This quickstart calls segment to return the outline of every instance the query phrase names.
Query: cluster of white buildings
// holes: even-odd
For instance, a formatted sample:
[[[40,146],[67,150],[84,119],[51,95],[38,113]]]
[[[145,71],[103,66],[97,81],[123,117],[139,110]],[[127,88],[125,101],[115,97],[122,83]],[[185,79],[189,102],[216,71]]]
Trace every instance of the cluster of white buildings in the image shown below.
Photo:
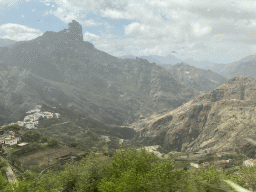
[[[38,124],[38,119],[41,117],[46,117],[47,119],[52,118],[54,117],[59,118],[60,114],[58,113],[45,112],[41,112],[41,105],[37,105],[34,109],[27,112],[26,113],[31,115],[29,115],[25,116],[23,121],[18,121],[15,123],[10,123],[9,125],[18,124],[20,126],[24,126],[29,129],[36,129],[36,127]],[[3,127],[7,126],[7,125],[3,125]]]

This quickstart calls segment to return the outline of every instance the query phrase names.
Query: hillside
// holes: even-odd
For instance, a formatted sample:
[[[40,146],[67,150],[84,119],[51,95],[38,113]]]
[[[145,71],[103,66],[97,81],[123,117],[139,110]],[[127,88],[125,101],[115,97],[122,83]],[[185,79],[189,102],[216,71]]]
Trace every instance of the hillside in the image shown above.
[[[137,133],[135,140],[145,145],[160,145],[169,151],[173,150],[177,151],[192,152],[205,152],[203,151],[214,152],[228,151],[235,152],[241,152],[253,158],[255,154],[255,147],[250,144],[246,139],[247,138],[256,139],[255,124],[255,109],[256,103],[255,98],[256,90],[255,92],[256,81],[249,77],[236,77],[212,91],[200,97],[196,100],[191,101],[172,111],[161,115],[152,115],[151,117],[138,121],[131,126]]]
[[[195,67],[203,69],[207,69],[206,70],[214,66],[216,63],[211,62],[206,60],[207,61],[196,61],[190,58],[190,59],[183,60],[179,59],[173,55],[162,56],[154,55],[150,55],[146,56],[138,56],[138,58],[140,58],[145,59],[151,63],[155,63],[160,66],[164,68],[167,68],[178,63],[179,63],[183,62]],[[124,55],[119,58],[123,59],[136,59],[136,56],[132,55]]]
[[[4,39],[0,38],[0,47],[6,47],[13,44],[18,43],[16,41],[8,39]]]
[[[178,64],[171,66],[170,66],[166,68],[171,74],[175,79],[176,81],[180,82],[184,85],[186,85],[193,88],[193,89],[205,92],[205,93],[213,90],[214,89],[227,81],[227,79],[210,70],[206,70],[194,67],[189,65],[185,63],[178,63]]]
[[[168,71],[143,59],[126,59],[122,60],[97,49],[89,42],[83,41],[82,30],[81,26],[77,21],[73,21],[68,25],[68,29],[57,32],[48,31],[34,40],[19,42],[8,47],[0,48],[0,52],[2,91],[0,94],[2,105],[2,123],[8,123],[19,120],[23,112],[28,110],[38,104],[44,104],[52,106],[60,105],[65,108],[73,110],[96,119],[103,123],[111,125],[127,125],[137,119],[149,116],[155,112],[159,112],[163,110],[172,110],[200,95],[200,92],[177,82]]]
[[[209,68],[213,71],[229,79],[238,76],[248,76],[254,78],[255,78],[256,73],[255,69],[256,55],[250,55],[238,61],[232,63],[224,64],[216,64]]]

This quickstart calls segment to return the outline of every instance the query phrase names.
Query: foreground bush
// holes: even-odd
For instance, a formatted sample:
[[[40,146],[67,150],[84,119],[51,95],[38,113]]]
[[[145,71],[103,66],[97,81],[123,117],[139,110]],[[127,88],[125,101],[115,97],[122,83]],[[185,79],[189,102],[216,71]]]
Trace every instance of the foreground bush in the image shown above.
[[[241,175],[237,176],[231,172],[215,169],[214,165],[207,169],[203,167],[198,169],[192,167],[186,171],[182,169],[175,169],[175,162],[167,159],[161,159],[152,153],[147,152],[143,147],[139,150],[134,149],[122,150],[122,149],[115,153],[113,157],[97,155],[90,153],[85,158],[78,162],[71,162],[65,165],[63,169],[49,169],[46,173],[39,176],[39,171],[35,172],[29,171],[24,174],[23,180],[16,184],[6,184],[5,180],[0,178],[0,185],[3,191],[28,192],[55,192],[99,192],[160,192],[215,192],[232,190],[233,185],[230,181],[245,187],[246,189],[254,188],[255,184],[255,173],[256,168],[241,168]]]

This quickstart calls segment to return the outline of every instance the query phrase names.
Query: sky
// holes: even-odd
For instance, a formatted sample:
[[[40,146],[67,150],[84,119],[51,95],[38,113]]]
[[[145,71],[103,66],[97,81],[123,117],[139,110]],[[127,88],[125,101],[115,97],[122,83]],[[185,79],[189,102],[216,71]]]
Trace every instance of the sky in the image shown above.
[[[93,43],[96,48],[117,57],[125,55],[143,56],[152,55],[157,55],[162,56],[173,55],[182,60],[191,58],[197,61],[209,61],[219,63],[230,63],[241,59],[247,56],[256,54],[256,1],[242,0],[151,0],[42,0],[0,0],[0,38],[18,41],[23,41],[30,40],[42,35],[47,31],[53,31],[57,32],[68,28],[68,24],[74,19],[82,25],[83,35],[83,40]]]

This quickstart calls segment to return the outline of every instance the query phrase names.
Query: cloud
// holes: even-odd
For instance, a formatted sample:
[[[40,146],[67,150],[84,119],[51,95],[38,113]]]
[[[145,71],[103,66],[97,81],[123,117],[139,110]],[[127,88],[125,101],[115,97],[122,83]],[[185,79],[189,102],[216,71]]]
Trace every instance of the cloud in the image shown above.
[[[84,41],[88,41],[92,42],[97,41],[100,39],[100,36],[87,32],[83,34],[83,37]]]
[[[91,20],[87,20],[80,22],[82,25],[89,26],[98,26],[103,24],[99,22],[97,22],[93,21],[95,20],[89,19]]]
[[[123,52],[114,52],[119,44],[125,45],[124,50],[132,52],[136,55],[149,54],[158,54],[167,55],[171,53],[171,50],[177,50],[177,56],[181,57],[193,57],[197,60],[214,57],[219,58],[228,56],[231,59],[240,59],[241,55],[241,46],[245,48],[244,54],[250,54],[255,51],[256,37],[256,15],[255,11],[256,7],[256,2],[252,2],[239,0],[235,1],[229,0],[225,1],[217,0],[213,2],[209,0],[204,1],[174,0],[158,0],[153,1],[149,0],[142,1],[126,0],[119,4],[119,7],[113,2],[101,0],[95,1],[88,0],[84,1],[75,1],[86,6],[96,12],[98,12],[103,16],[115,20],[122,19],[131,20],[130,24],[124,26],[124,37],[115,37],[115,40],[104,37],[103,46],[104,50],[108,52],[112,52],[117,56]],[[99,42],[96,47],[100,48],[101,46]],[[232,48],[233,53],[229,52]],[[103,39],[102,36],[99,41]]]
[[[17,41],[31,40],[36,38],[39,36],[43,35],[43,34],[40,30],[31,28],[26,26],[20,25],[18,24],[8,23],[0,26],[0,37],[4,39],[9,39]]]
[[[86,15],[91,11],[89,9],[84,7],[79,4],[77,5],[68,0],[52,0],[57,6],[56,5],[57,9],[55,11],[51,10],[45,12],[44,15],[45,16],[50,14],[55,16],[57,17],[63,22],[67,24],[71,22],[74,20],[78,21],[81,25],[88,26],[97,26],[101,25],[101,22],[97,22],[92,19],[86,19]]]
[[[56,10],[45,12],[45,15],[50,14],[54,15],[67,24],[74,19],[83,25],[92,27],[101,25],[105,26],[106,32],[99,36],[95,36],[86,32],[83,36],[89,39],[91,38],[96,48],[103,50],[116,56],[128,53],[136,55],[159,54],[163,56],[171,54],[172,50],[176,50],[176,57],[183,58],[191,57],[197,60],[211,58],[226,58],[236,60],[251,54],[255,54],[256,36],[256,1],[232,0],[203,0],[153,0],[145,0],[141,1],[133,0],[40,0],[50,6],[50,2],[55,4]],[[121,29],[117,28],[104,21],[97,21],[86,18],[90,11],[103,17],[117,21],[123,19],[126,23]],[[121,36],[108,34],[112,30],[123,30],[125,35]],[[19,1],[12,0],[13,4]],[[6,4],[9,1],[4,0]]]

